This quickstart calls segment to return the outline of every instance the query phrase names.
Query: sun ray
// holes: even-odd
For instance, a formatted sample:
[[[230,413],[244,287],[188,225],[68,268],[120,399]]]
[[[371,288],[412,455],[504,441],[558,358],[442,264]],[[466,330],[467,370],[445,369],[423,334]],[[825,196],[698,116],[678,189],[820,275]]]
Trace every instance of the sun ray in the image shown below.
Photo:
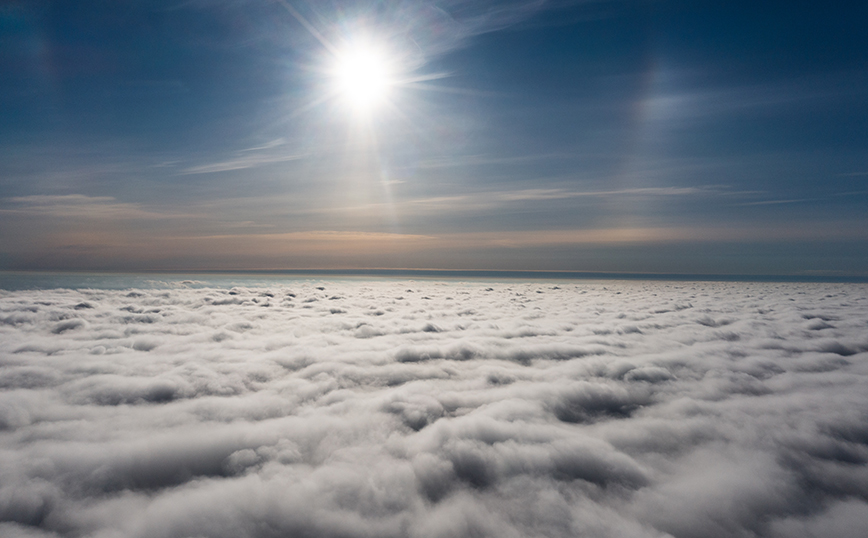
[[[322,44],[324,48],[333,54],[337,54],[337,48],[322,35],[313,25],[285,0],[277,0],[308,32]]]

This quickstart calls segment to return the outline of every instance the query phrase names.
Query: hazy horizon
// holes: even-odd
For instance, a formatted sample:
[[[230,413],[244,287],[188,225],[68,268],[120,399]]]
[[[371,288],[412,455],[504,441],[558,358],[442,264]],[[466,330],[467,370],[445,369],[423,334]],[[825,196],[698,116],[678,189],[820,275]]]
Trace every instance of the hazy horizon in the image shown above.
[[[540,284],[609,282],[613,284],[635,282],[712,283],[817,283],[868,284],[868,277],[816,275],[716,275],[564,272],[419,270],[405,269],[308,270],[216,271],[178,272],[42,271],[0,271],[0,290],[15,291],[47,289],[79,289],[108,290],[171,288],[207,288],[228,289],[234,287],[290,286],[294,284],[316,282],[366,282],[399,283],[405,281],[468,283],[536,283]]]

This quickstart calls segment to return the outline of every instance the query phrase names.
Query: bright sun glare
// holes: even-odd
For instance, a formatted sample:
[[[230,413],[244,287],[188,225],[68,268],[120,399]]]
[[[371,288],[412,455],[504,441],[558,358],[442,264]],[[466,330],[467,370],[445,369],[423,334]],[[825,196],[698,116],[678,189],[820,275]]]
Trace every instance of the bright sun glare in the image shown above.
[[[348,51],[339,56],[336,68],[334,73],[339,94],[357,111],[366,112],[381,104],[387,97],[390,89],[394,82],[391,75],[389,62],[381,52],[371,47],[360,47]]]

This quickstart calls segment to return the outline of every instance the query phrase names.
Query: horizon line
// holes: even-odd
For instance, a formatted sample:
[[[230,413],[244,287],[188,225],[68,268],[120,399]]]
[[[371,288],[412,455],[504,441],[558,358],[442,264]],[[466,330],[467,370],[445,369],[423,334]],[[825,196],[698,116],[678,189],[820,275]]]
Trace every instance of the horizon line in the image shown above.
[[[193,269],[127,270],[73,269],[0,270],[0,274],[86,274],[125,275],[245,275],[304,276],[357,277],[361,276],[380,277],[411,276],[430,278],[494,278],[540,280],[548,279],[565,280],[627,280],[751,282],[857,283],[868,283],[868,275],[796,274],[738,274],[635,272],[544,270],[482,270],[415,268],[370,268],[348,269],[307,268],[303,269]]]

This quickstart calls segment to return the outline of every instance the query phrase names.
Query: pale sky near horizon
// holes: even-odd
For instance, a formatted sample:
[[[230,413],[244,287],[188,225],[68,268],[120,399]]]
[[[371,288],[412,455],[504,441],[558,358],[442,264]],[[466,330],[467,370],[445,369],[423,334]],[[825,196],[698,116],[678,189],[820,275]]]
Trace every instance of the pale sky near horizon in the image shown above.
[[[374,2],[237,0],[73,2],[26,0],[3,3],[0,14],[0,269],[194,270],[199,269],[396,268],[543,270],[739,274],[868,275],[868,7],[863,3],[628,1],[382,1]]]

